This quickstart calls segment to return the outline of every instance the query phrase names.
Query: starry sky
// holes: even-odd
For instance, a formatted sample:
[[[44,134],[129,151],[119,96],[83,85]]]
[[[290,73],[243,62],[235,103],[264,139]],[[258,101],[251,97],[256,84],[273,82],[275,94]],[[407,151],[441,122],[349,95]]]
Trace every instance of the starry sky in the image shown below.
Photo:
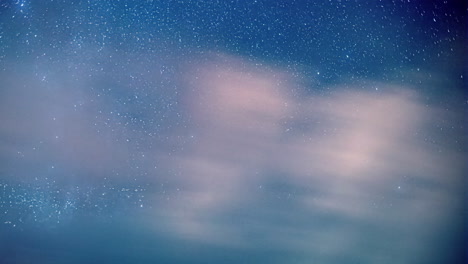
[[[467,120],[466,69],[466,2],[454,0],[319,0],[313,1],[209,0],[0,0],[0,263],[15,263],[327,263],[408,263],[417,264],[462,263],[466,256]]]

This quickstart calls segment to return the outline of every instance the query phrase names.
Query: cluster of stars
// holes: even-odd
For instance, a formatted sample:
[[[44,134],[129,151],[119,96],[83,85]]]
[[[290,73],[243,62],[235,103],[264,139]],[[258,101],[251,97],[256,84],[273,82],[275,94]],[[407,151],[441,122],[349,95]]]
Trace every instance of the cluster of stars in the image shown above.
[[[74,216],[83,217],[96,217],[104,221],[109,221],[115,216],[127,213],[137,208],[143,208],[146,202],[147,186],[138,185],[125,187],[113,185],[109,182],[106,182],[101,185],[68,185],[59,184],[55,181],[47,178],[40,180],[36,178],[34,182],[19,183],[0,181],[0,223],[12,227],[20,227],[23,225],[39,225],[48,227],[56,225],[70,223]]]

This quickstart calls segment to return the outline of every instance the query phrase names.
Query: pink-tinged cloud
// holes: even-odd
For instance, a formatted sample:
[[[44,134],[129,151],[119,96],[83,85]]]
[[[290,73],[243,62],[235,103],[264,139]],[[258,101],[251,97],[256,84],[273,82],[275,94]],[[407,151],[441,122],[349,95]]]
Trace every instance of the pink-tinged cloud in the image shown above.
[[[185,75],[187,90],[185,104],[192,121],[188,129],[197,135],[192,145],[172,158],[163,157],[169,167],[176,167],[181,173],[176,178],[184,189],[177,196],[166,204],[168,213],[157,215],[166,219],[170,230],[183,238],[241,245],[251,231],[264,232],[265,238],[285,227],[273,224],[267,228],[244,228],[221,221],[219,217],[248,204],[255,207],[263,197],[259,190],[264,183],[279,180],[295,188],[308,190],[294,196],[293,206],[297,208],[299,214],[333,214],[343,219],[359,219],[364,222],[382,221],[382,227],[393,221],[407,222],[411,225],[417,225],[417,220],[410,212],[418,207],[419,216],[429,218],[434,229],[453,211],[450,203],[456,203],[448,189],[455,188],[451,179],[459,177],[464,166],[457,152],[447,148],[444,156],[430,149],[422,138],[429,123],[438,110],[423,105],[417,91],[382,84],[379,91],[357,89],[335,90],[325,95],[308,95],[305,90],[297,92],[301,97],[294,97],[292,90],[299,87],[288,74],[279,70],[254,65],[238,59],[222,57],[198,67]],[[312,242],[317,237],[329,237],[325,242],[333,243],[339,234],[314,228],[307,231],[286,233],[279,244],[313,250],[323,249]],[[429,184],[441,184],[430,192],[423,186],[413,186],[411,191],[419,197],[408,195],[405,180],[409,178]],[[259,208],[259,214],[278,214],[287,219],[293,219],[295,214],[283,214],[282,210]],[[350,239],[358,239],[347,224],[336,228],[351,232]],[[345,243],[335,250],[353,246]],[[450,208],[438,214],[439,207]],[[439,177],[445,172],[447,179]]]

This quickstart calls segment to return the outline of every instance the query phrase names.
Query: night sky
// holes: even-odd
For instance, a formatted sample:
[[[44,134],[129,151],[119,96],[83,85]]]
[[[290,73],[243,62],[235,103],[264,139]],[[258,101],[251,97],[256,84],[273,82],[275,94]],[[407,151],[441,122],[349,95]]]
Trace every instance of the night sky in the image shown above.
[[[466,2],[462,0],[287,0],[171,1],[133,0],[0,0],[0,263],[151,263],[354,264],[389,263],[434,264],[463,263],[466,255],[467,122],[466,61]]]

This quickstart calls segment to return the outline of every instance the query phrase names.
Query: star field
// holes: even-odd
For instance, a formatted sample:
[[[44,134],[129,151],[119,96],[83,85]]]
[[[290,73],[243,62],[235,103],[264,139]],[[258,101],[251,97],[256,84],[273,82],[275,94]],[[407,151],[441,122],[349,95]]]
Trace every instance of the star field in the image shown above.
[[[58,0],[6,0],[0,2],[0,230],[0,263],[289,263],[460,263],[466,258],[466,106],[466,2],[453,0],[341,0],[295,1]]]

